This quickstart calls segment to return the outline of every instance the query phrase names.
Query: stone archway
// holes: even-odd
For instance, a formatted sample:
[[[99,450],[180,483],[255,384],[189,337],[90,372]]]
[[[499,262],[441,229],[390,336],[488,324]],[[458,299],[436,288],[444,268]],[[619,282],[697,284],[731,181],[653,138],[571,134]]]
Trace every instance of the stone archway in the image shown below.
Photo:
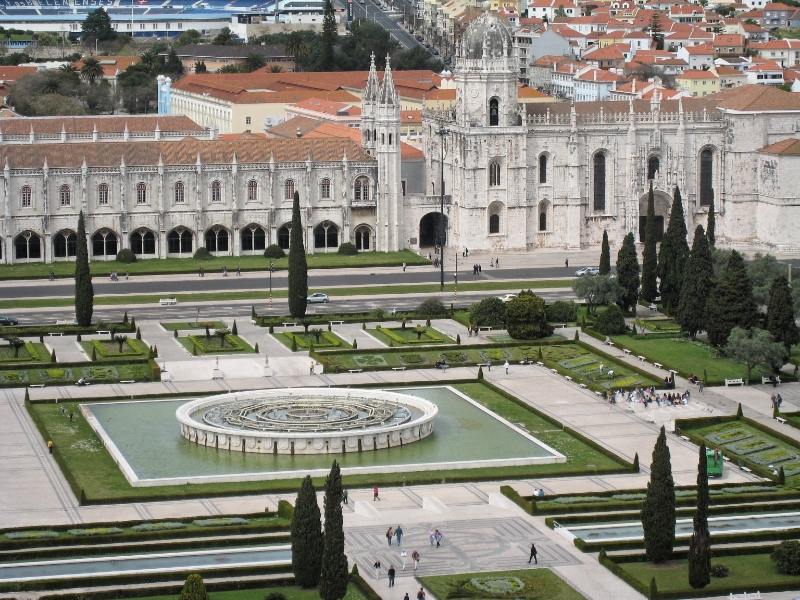
[[[667,193],[659,190],[654,190],[654,198],[656,221],[656,239],[659,244],[662,241],[668,222],[672,199]],[[642,195],[639,199],[639,242],[643,243],[645,235],[646,222],[648,198],[649,192]]]
[[[447,237],[448,221],[447,216],[444,216],[444,244],[440,244],[441,230],[441,213],[437,212],[432,212],[423,216],[420,221],[419,230],[419,244],[420,248],[431,247],[438,244],[442,245],[446,245],[447,241]]]

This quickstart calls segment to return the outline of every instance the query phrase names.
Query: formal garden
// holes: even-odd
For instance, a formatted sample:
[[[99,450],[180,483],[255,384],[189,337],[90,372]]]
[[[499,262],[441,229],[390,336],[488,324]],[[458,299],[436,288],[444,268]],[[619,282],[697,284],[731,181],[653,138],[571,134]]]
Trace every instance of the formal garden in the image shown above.
[[[150,348],[141,340],[122,335],[118,335],[113,338],[87,341],[81,341],[80,344],[83,350],[93,361],[116,360],[122,358],[149,358]]]
[[[5,344],[0,344],[0,365],[7,365],[19,363],[24,364],[38,362],[51,362],[51,354],[43,343],[26,342],[18,338],[10,337]]]
[[[321,328],[312,328],[307,331],[284,331],[274,334],[275,338],[292,351],[307,351],[315,349],[325,349],[352,348],[351,344],[347,342],[335,333]]]
[[[224,327],[217,329],[206,327],[204,331],[184,336],[180,335],[181,330],[174,329],[174,338],[188,351],[194,356],[229,354],[250,354],[259,352],[257,345],[253,347],[238,335],[237,327],[235,320],[231,328]]]
[[[468,599],[506,599],[510,598],[523,600],[583,600],[584,596],[578,592],[551,570],[544,568],[496,572],[469,573],[452,575],[426,576],[418,578],[435,600]]]
[[[372,328],[368,328],[367,332],[374,337],[388,346],[418,346],[432,344],[455,344],[456,340],[453,339],[432,327],[419,324],[412,326],[408,326],[404,323],[399,327],[385,327],[379,324]]]
[[[207,321],[188,322],[160,322],[160,324],[166,331],[203,331],[207,329],[213,330],[225,328],[227,325],[221,321]]]

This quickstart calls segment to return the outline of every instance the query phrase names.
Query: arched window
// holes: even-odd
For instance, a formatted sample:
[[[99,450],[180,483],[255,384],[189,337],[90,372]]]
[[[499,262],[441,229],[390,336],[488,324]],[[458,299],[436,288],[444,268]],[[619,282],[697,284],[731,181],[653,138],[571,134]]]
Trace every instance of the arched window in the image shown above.
[[[498,186],[501,184],[500,171],[500,164],[497,162],[491,162],[489,168],[489,186]]]
[[[60,205],[66,207],[71,206],[71,191],[69,185],[61,185],[59,193],[60,201]]]
[[[21,208],[30,208],[32,205],[32,192],[30,186],[23,186],[21,189],[21,202],[20,204]]]
[[[68,231],[63,231],[56,234],[53,239],[53,253],[56,258],[64,258],[76,256],[77,236],[74,232]]]
[[[357,250],[364,250],[362,251],[370,250],[370,239],[371,231],[369,227],[365,225],[361,225],[355,229],[355,245]]]
[[[498,99],[494,98],[490,100],[489,107],[489,126],[497,126],[499,123],[499,104]]]
[[[94,257],[103,256],[116,256],[118,249],[118,239],[116,233],[104,229],[99,231],[92,236],[92,253]]]
[[[547,231],[547,213],[545,208],[542,208],[539,217],[539,231]]]
[[[286,225],[278,229],[277,236],[277,240],[279,247],[285,250],[288,250],[290,245],[290,227]]]
[[[156,253],[155,242],[155,237],[152,231],[143,228],[133,232],[130,237],[130,248],[133,253],[137,255],[153,255]]]
[[[174,202],[180,204],[185,203],[185,187],[183,182],[177,182],[174,187]]]
[[[656,176],[660,169],[660,162],[659,157],[653,156],[649,158],[648,162],[647,179],[650,180],[655,180]]]
[[[711,150],[706,149],[701,152],[700,159],[700,202],[701,206],[710,206],[714,195],[713,186],[713,155]]]
[[[295,182],[291,179],[287,179],[284,186],[285,188],[285,193],[284,198],[287,200],[292,200],[294,195],[295,189]]]
[[[137,183],[137,204],[147,204],[147,185],[143,182]]]
[[[206,232],[205,237],[206,249],[210,252],[227,252],[229,249],[229,238],[228,231],[222,227],[216,226]]]
[[[98,186],[98,205],[103,206],[107,206],[109,203],[109,186],[104,183]]]
[[[606,206],[606,159],[604,154],[599,153],[594,156],[594,182],[593,207],[595,211],[604,211]]]
[[[354,198],[355,202],[368,203],[370,197],[369,180],[366,176],[361,176],[356,179],[354,186]]]
[[[258,202],[258,182],[255,180],[250,180],[248,183],[248,188],[247,202]]]
[[[500,234],[500,218],[498,214],[494,214],[489,217],[489,234]]]
[[[42,254],[41,239],[36,233],[30,231],[26,231],[17,236],[15,243],[15,258],[21,260],[26,259],[32,260],[41,259]]]
[[[539,156],[539,184],[547,184],[547,177],[548,159],[547,155],[543,154]]]
[[[169,232],[167,239],[167,249],[168,253],[172,254],[191,253],[193,250],[193,242],[192,235],[190,231],[182,228],[178,228]]]
[[[329,178],[325,178],[321,180],[320,187],[321,199],[331,199],[331,182]]]
[[[328,221],[326,221],[314,228],[314,247],[318,249],[337,248],[339,244],[338,239],[338,227],[334,224]]]
[[[241,251],[263,251],[266,247],[266,232],[260,225],[252,224],[242,229],[241,236]]]
[[[220,181],[213,181],[211,185],[211,203],[218,203],[222,201],[222,187]]]

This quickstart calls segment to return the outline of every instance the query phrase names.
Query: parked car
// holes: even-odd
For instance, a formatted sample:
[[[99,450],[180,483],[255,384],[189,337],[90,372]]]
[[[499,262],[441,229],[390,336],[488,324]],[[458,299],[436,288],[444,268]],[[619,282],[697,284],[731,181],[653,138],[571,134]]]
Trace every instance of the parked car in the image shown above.
[[[18,324],[18,320],[14,318],[10,317],[0,316],[0,325],[5,326],[14,326]]]
[[[599,267],[585,267],[578,269],[574,274],[579,277],[586,275],[599,275]]]
[[[511,300],[515,299],[517,296],[517,294],[509,293],[510,294],[505,294],[497,297],[505,303],[509,302]]]
[[[307,297],[307,303],[328,303],[328,296],[323,293],[313,293]]]
[[[437,56],[439,55],[439,51],[435,48],[431,48],[433,49],[431,51],[433,55]]]

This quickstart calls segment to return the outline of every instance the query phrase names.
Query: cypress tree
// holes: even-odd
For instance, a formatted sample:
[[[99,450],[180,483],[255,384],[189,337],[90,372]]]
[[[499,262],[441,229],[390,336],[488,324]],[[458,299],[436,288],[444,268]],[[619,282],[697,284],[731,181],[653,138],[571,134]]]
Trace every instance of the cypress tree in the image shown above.
[[[338,36],[336,22],[334,14],[334,9],[330,0],[326,0],[324,7],[323,18],[323,26],[321,38],[322,46],[322,51],[320,55],[320,62],[319,71],[333,71],[335,67],[334,56],[335,58],[335,52],[334,48],[338,40]]]
[[[338,463],[334,461],[330,472],[326,479],[324,504],[325,518],[325,530],[319,593],[321,600],[341,600],[346,595],[349,579],[347,557],[344,552],[344,536],[341,504],[342,498],[342,490],[341,473]]]
[[[231,331],[232,335],[238,335],[238,330],[236,322],[236,320],[234,319]]]
[[[662,562],[671,558],[675,537],[675,501],[674,482],[671,470],[670,452],[667,445],[665,429],[663,425],[652,453],[651,476],[641,513],[641,517],[644,533],[644,541],[646,557],[649,561]]]
[[[660,279],[660,292],[664,305],[678,306],[681,286],[684,278],[685,267],[690,251],[687,239],[687,233],[681,195],[677,185],[674,191],[673,201],[667,230],[660,247],[658,259],[658,275]]]
[[[123,324],[128,324],[128,315],[126,310],[124,313]]]
[[[713,267],[713,261],[709,243],[702,226],[697,226],[695,231],[692,249],[686,262],[683,281],[680,291],[677,315],[677,320],[684,332],[688,333],[693,341],[699,331],[705,330],[706,325],[705,312],[705,306],[714,284]]]
[[[611,270],[610,257],[610,247],[609,245],[607,231],[604,229],[603,235],[601,253],[599,267],[599,275],[605,275],[609,274]]]
[[[300,216],[299,193],[295,191],[293,201],[288,268],[288,295],[289,309],[291,317],[296,319],[304,317],[306,313],[308,289],[307,265],[303,240],[303,229]]]
[[[774,278],[770,292],[770,297],[767,312],[767,329],[772,335],[774,340],[783,344],[791,354],[791,346],[800,342],[800,332],[795,322],[795,317],[792,300],[792,293],[787,278],[783,276]]]
[[[710,192],[710,204],[708,208],[707,236],[711,246],[715,246],[715,210],[714,193],[713,188]]]
[[[752,284],[748,275],[743,257],[738,251],[733,250],[724,274],[722,278],[718,280],[707,300],[705,308],[706,326],[709,342],[716,347],[721,347],[725,346],[731,331],[735,327],[749,329],[755,324],[757,312],[755,301],[753,297]]]
[[[642,288],[642,297],[646,300],[651,302],[654,301],[658,294],[657,277],[657,253],[656,248],[657,240],[653,186],[651,181],[648,198],[643,255],[641,284]]]
[[[295,578],[297,584],[304,588],[316,587],[319,583],[322,562],[323,538],[321,523],[321,516],[313,483],[310,476],[306,476],[303,480],[295,504],[294,516],[291,525],[292,567]]]
[[[622,297],[617,301],[625,311],[637,303],[640,280],[639,276],[640,272],[640,266],[638,262],[638,257],[635,245],[634,233],[629,232],[625,237],[619,251],[616,265],[617,269],[617,280],[623,291]]]
[[[705,443],[700,443],[697,484],[697,506],[693,522],[693,532],[690,543],[688,559],[689,575],[689,583],[694,589],[702,588],[710,583],[711,554],[710,539],[710,533],[708,527],[708,518],[709,496],[706,448]]]
[[[136,330],[136,336],[135,336],[137,340],[141,340],[142,339],[141,336],[140,328],[137,327]],[[174,331],[177,333],[177,330]]]
[[[95,362],[96,360],[97,362],[96,349],[93,345],[92,350],[91,361]]]
[[[190,574],[187,578],[184,586],[179,596],[179,600],[209,600],[209,596],[205,587],[202,577],[198,574]]]
[[[132,329],[133,331],[136,327],[135,321],[135,317],[131,317],[130,324],[131,331]]]
[[[75,276],[75,304],[76,320],[81,327],[87,327],[91,324],[93,309],[93,300],[94,294],[90,271],[86,236],[83,213],[82,210],[79,214],[77,233]]]

